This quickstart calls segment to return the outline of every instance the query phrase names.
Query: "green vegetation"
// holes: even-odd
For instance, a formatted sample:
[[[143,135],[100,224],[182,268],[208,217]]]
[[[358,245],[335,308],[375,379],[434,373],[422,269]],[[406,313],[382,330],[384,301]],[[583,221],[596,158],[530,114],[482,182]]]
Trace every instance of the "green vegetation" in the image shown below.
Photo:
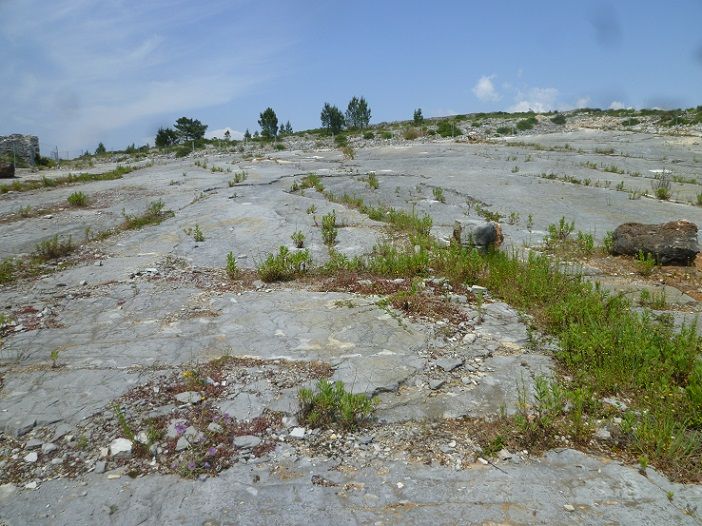
[[[344,116],[338,107],[330,105],[329,103],[325,103],[320,116],[322,126],[329,134],[338,134],[343,128],[345,124]]]
[[[88,198],[86,194],[81,191],[77,191],[79,192],[74,192],[68,196],[67,201],[71,206],[76,207],[83,207],[87,206],[88,202]]]
[[[298,393],[300,407],[298,418],[301,424],[314,428],[320,427],[324,428],[335,427],[347,431],[355,430],[371,418],[375,408],[374,401],[363,394],[353,394],[345,389],[344,384],[339,381],[332,383],[323,379],[318,382],[315,391],[308,388],[300,389]]]
[[[443,188],[439,187],[434,187],[432,190],[433,195],[436,201],[443,203],[447,202],[444,194]]]
[[[324,242],[327,246],[333,246],[336,242],[337,234],[336,215],[334,209],[332,212],[327,214],[322,217],[322,235]]]
[[[566,117],[562,114],[559,113],[550,119],[552,123],[559,125],[565,125],[566,121]]]
[[[347,107],[345,118],[345,122],[346,126],[352,129],[362,129],[368,127],[371,116],[371,111],[364,97],[357,98],[355,95],[350,101]]]
[[[123,210],[123,214],[124,220],[120,229],[127,230],[141,229],[145,226],[158,224],[166,219],[174,216],[173,211],[164,211],[164,204],[162,200],[158,200],[150,203],[145,212],[137,216],[125,214]]]
[[[496,128],[496,134],[499,135],[513,135],[515,132],[514,128],[506,126],[501,126]]]
[[[259,277],[265,282],[288,281],[298,277],[308,271],[312,262],[310,254],[308,250],[304,250],[292,252],[285,246],[281,246],[277,255],[270,254],[267,258],[257,269]]]
[[[291,236],[291,238],[296,248],[303,248],[305,239],[305,237],[304,233],[298,230],[294,232]]]
[[[61,258],[71,254],[76,248],[70,236],[66,239],[60,239],[57,233],[52,237],[36,244],[33,256],[38,261],[48,261]]]
[[[412,128],[407,128],[403,133],[403,138],[406,140],[414,140],[420,137],[421,133],[417,128],[411,127]]]
[[[200,228],[199,224],[196,223],[193,232],[193,239],[197,242],[204,242],[205,238],[203,233],[201,229]]]
[[[459,136],[463,133],[460,127],[456,125],[456,121],[452,120],[446,119],[439,122],[437,126],[437,133],[443,137],[454,137]]]
[[[413,116],[413,122],[416,126],[420,126],[424,123],[424,119],[421,108],[418,108],[414,111]]]
[[[272,139],[276,137],[278,133],[278,119],[274,111],[271,107],[268,107],[260,114],[258,123],[261,128],[261,136],[265,139]]]
[[[236,258],[231,250],[226,257],[226,264],[225,268],[226,272],[230,279],[234,279],[238,276],[239,270],[237,265]]]
[[[373,190],[377,190],[379,187],[379,181],[376,174],[372,172],[368,174],[368,180],[367,180],[369,187]]]
[[[524,131],[532,129],[539,121],[534,117],[532,116],[525,119],[523,119],[517,122],[516,127],[519,131]]]
[[[99,174],[82,173],[78,174],[70,174],[60,177],[48,178],[44,176],[38,180],[13,181],[11,184],[0,184],[0,195],[11,191],[22,192],[44,188],[50,188],[68,185],[98,181],[121,179],[125,175],[135,170],[135,168],[119,166],[113,170]]]

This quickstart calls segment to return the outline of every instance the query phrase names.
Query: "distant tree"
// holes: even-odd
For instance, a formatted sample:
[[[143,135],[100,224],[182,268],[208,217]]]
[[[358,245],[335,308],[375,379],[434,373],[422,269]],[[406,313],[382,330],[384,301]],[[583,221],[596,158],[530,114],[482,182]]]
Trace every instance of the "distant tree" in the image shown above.
[[[421,125],[424,121],[424,119],[421,108],[417,108],[414,112],[413,117],[413,121],[415,125]]]
[[[208,126],[200,122],[199,120],[182,117],[177,120],[175,126],[174,126],[179,142],[184,142],[195,141],[204,138],[205,133]]]
[[[226,141],[230,141],[231,137],[231,134],[229,130],[227,129],[224,134],[224,138]]]
[[[178,134],[173,129],[169,128],[159,128],[159,129],[156,135],[155,142],[156,147],[161,148],[170,146],[178,142]]]
[[[371,116],[371,112],[364,97],[358,98],[354,96],[349,103],[346,112],[346,123],[348,127],[362,129],[368,126]]]
[[[278,133],[278,119],[273,109],[269,107],[260,114],[260,118],[258,123],[261,128],[261,135],[265,138],[275,138]]]
[[[246,140],[250,140],[251,138],[251,134],[247,127],[247,129],[244,134],[244,139]]]
[[[258,130],[256,130],[253,135],[253,136],[255,139],[259,138],[260,135]]]
[[[291,125],[290,121],[287,121],[285,125],[285,133],[287,134],[291,134],[293,133],[293,129]]]
[[[344,114],[335,106],[330,105],[329,103],[325,103],[320,117],[322,126],[324,128],[332,134],[338,134],[343,128],[345,124]]]
[[[106,153],[106,149],[103,143],[101,142],[100,142],[95,151],[95,155],[101,155]]]

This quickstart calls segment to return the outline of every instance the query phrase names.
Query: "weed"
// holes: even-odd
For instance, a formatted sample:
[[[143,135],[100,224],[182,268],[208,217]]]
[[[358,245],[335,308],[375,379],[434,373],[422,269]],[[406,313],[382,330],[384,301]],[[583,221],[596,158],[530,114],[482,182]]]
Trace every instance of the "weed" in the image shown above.
[[[363,133],[363,138],[367,140],[371,140],[375,138],[375,134],[371,131],[367,131]]]
[[[511,173],[517,173],[519,172],[519,168],[518,166],[514,166],[511,170]]]
[[[547,243],[563,242],[567,240],[574,230],[575,225],[573,220],[569,224],[563,215],[559,221],[558,225],[554,224],[550,224],[547,228],[548,234]]]
[[[299,389],[298,396],[300,407],[298,415],[299,422],[312,428],[321,427],[337,427],[343,430],[353,430],[370,419],[375,409],[374,401],[363,394],[354,394],[345,389],[343,382],[339,381],[332,383],[326,380],[320,380],[316,387],[316,392],[308,388]]]
[[[482,217],[487,221],[500,222],[504,216],[498,212],[494,212],[489,210],[477,202],[475,205],[475,210],[478,215]]]
[[[640,250],[635,258],[637,269],[640,275],[645,276],[649,276],[653,271],[655,267],[656,263],[655,259],[653,255],[649,253],[645,253]]]
[[[371,189],[376,190],[379,188],[379,181],[376,174],[372,172],[368,174],[368,184]]]
[[[587,255],[591,255],[594,250],[594,239],[593,235],[589,233],[585,233],[581,231],[578,231],[576,241],[578,247],[583,254]]]
[[[514,225],[518,223],[520,218],[520,216],[518,212],[512,211],[509,215],[507,221],[509,225]]]
[[[114,413],[117,418],[119,426],[123,436],[135,443],[136,437],[134,431],[129,424],[124,414],[118,404],[114,403],[112,408]]]
[[[86,194],[81,191],[70,194],[67,200],[70,205],[74,207],[83,207],[87,206],[88,202],[88,198]]]
[[[317,210],[317,209],[316,205],[312,204],[307,208],[306,213],[309,215],[315,214]]]
[[[15,277],[16,265],[13,259],[9,258],[4,258],[6,259],[0,260],[0,284],[9,282],[13,281]]]
[[[445,204],[446,200],[443,189],[440,187],[434,187],[432,190],[435,200]]]
[[[173,211],[164,211],[163,209],[165,205],[161,199],[150,203],[145,212],[138,216],[128,215],[123,212],[124,221],[120,227],[124,230],[142,229],[145,226],[158,224],[170,217],[174,216]]]
[[[257,269],[258,275],[264,282],[285,281],[291,280],[307,272],[312,262],[310,254],[308,250],[292,252],[285,246],[281,246],[277,255],[270,254],[267,258]]]
[[[55,349],[50,352],[50,358],[52,362],[52,368],[57,368],[58,366],[59,353],[59,349]]]
[[[393,138],[393,133],[389,131],[381,131],[380,134],[382,139],[389,140]]]
[[[652,293],[647,289],[641,289],[639,297],[639,302],[641,306],[646,306],[657,310],[661,310],[665,309],[667,304],[665,290],[663,290],[658,293]]]
[[[291,238],[296,248],[303,248],[305,239],[305,235],[300,231],[299,230],[294,232],[291,236]]]
[[[238,266],[237,265],[236,258],[231,250],[226,257],[226,272],[230,279],[236,278],[239,272]]]
[[[605,249],[606,253],[611,253],[613,248],[614,240],[614,236],[612,231],[607,231],[603,239],[603,248]]]
[[[616,186],[615,189],[618,191],[624,191],[624,181],[620,181]]]
[[[336,243],[337,234],[336,215],[334,209],[332,212],[327,214],[322,217],[322,235],[324,242],[327,246],[332,246]]]
[[[21,206],[18,211],[18,215],[21,217],[26,218],[31,217],[33,213],[33,208],[29,205],[25,206]]]
[[[35,246],[34,257],[40,261],[46,261],[58,259],[66,256],[73,252],[76,248],[70,235],[67,239],[60,240],[58,234],[57,234],[50,238],[40,242]]]
[[[531,214],[529,214],[527,220],[526,229],[530,232],[532,231],[534,224],[533,215]]]
[[[201,229],[200,228],[199,224],[196,223],[193,232],[193,239],[197,242],[204,242],[205,238],[203,233]]]
[[[355,152],[353,148],[349,145],[345,145],[340,148],[340,149],[344,158],[345,159],[349,160],[353,160],[355,157]]]
[[[421,136],[421,135],[420,131],[416,128],[409,128],[404,131],[403,136],[405,140],[414,140]]]

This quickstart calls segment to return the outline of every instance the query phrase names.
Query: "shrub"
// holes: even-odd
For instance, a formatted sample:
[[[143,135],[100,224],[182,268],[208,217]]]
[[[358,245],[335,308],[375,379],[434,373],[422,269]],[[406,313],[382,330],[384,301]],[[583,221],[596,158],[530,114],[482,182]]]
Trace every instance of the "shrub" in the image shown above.
[[[367,140],[371,140],[375,138],[375,134],[371,131],[367,131],[363,133],[363,138]]]
[[[334,141],[337,146],[340,147],[346,146],[348,143],[348,139],[346,135],[344,134],[339,134],[334,137]]]
[[[353,430],[366,421],[372,416],[374,409],[374,401],[363,394],[353,394],[345,389],[344,384],[339,381],[332,383],[326,380],[320,380],[317,385],[316,392],[308,388],[299,389],[298,396],[300,406],[298,417],[299,422],[312,428],[321,427],[337,427],[343,430]]]
[[[327,246],[331,246],[335,244],[337,235],[336,217],[334,209],[331,213],[327,214],[322,217],[322,235],[324,242]]]
[[[86,194],[81,191],[77,191],[79,192],[74,192],[70,194],[67,200],[70,205],[74,207],[83,207],[87,206],[88,202],[88,198]]]
[[[291,280],[307,271],[312,262],[310,254],[308,250],[292,252],[285,246],[281,246],[277,255],[270,254],[267,258],[257,269],[258,275],[264,282],[287,281]]]
[[[145,226],[153,224],[158,224],[167,218],[173,217],[174,213],[171,211],[164,211],[163,209],[165,205],[161,199],[150,203],[145,212],[138,216],[128,215],[123,212],[124,221],[120,228],[126,230],[139,229]]]
[[[534,117],[529,117],[529,118],[521,120],[517,122],[516,127],[519,130],[524,131],[532,129],[537,123],[538,122],[536,118]]]
[[[514,129],[510,127],[506,126],[501,126],[496,129],[496,134],[501,135],[510,135],[514,134]]]
[[[626,119],[621,122],[622,126],[627,126],[625,127],[634,126],[640,124],[640,120],[635,118],[630,118]]]
[[[385,131],[385,130],[381,132],[381,138],[384,139],[388,140],[393,138],[393,133],[389,131]]]
[[[35,258],[41,261],[45,261],[57,259],[68,255],[74,251],[76,247],[72,241],[71,235],[66,239],[60,240],[58,234],[51,238],[40,242],[36,245],[34,254]]]
[[[421,135],[420,131],[416,128],[409,128],[404,131],[403,136],[405,140],[414,140],[420,137]]]
[[[551,244],[557,242],[562,242],[567,240],[574,230],[575,225],[573,220],[569,224],[563,215],[559,221],[559,225],[551,224],[547,227],[548,234],[547,243]]]
[[[355,153],[354,149],[350,146],[349,145],[345,145],[340,148],[341,151],[345,159],[353,160],[355,157]]]
[[[562,114],[557,114],[557,115],[553,117],[550,119],[552,123],[559,125],[564,125],[566,122],[566,117]]]
[[[656,263],[655,259],[652,254],[639,251],[635,259],[637,266],[638,272],[643,276],[649,276],[653,271],[655,267]]]
[[[460,126],[457,126],[455,121],[446,119],[439,122],[437,128],[437,133],[443,137],[453,137],[460,136],[462,133]]]

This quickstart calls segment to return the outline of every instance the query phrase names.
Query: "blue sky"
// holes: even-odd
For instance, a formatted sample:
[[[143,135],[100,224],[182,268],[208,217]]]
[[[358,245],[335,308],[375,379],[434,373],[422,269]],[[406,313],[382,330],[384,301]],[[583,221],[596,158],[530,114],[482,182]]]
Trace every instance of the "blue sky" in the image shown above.
[[[496,110],[545,110],[581,107],[687,107],[702,104],[702,4],[701,0],[577,1],[465,1],[361,0],[349,1],[139,0],[0,0],[0,101],[0,135],[16,132],[38,134],[44,154],[56,147],[75,155],[80,148],[94,149],[100,140],[111,150],[152,141],[156,130],[184,115],[202,120],[211,131],[256,129],[259,112],[271,105],[281,121],[290,120],[295,130],[319,126],[319,113],[325,101],[344,109],[352,95],[365,96],[372,108],[372,122],[407,119],[418,106],[426,116]]]

